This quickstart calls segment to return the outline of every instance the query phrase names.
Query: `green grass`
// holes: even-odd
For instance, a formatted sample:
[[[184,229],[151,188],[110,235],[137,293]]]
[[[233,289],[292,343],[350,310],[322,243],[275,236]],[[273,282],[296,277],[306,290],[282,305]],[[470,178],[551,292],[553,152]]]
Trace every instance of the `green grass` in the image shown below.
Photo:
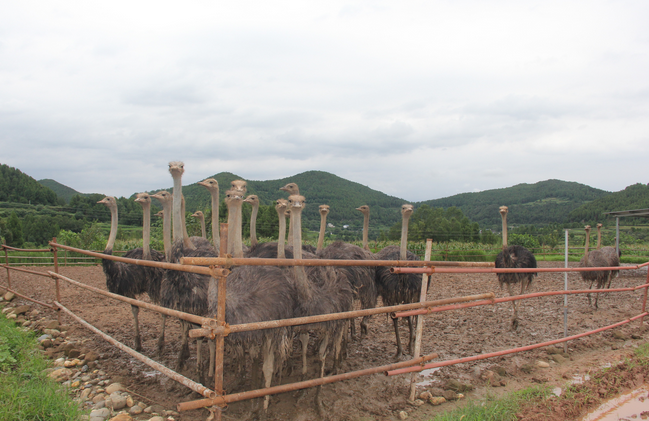
[[[67,394],[66,390],[50,379],[42,372],[48,367],[48,363],[38,351],[34,332],[25,332],[17,328],[13,321],[6,319],[3,314],[0,318],[0,419],[6,421],[31,421],[40,420],[57,421],[78,420],[82,412]]]
[[[533,400],[549,396],[551,392],[549,388],[537,386],[508,394],[509,395],[499,398],[488,397],[484,400],[474,401],[469,401],[463,407],[452,410],[436,416],[432,421],[455,421],[459,420],[466,421],[513,421],[517,420],[516,414],[520,409],[522,403]]]

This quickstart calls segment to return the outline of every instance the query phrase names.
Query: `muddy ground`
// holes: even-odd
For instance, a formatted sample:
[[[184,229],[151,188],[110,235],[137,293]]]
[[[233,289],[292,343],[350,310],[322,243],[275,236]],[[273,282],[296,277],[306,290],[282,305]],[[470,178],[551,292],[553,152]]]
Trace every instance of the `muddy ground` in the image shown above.
[[[637,321],[618,328],[569,342],[567,359],[553,362],[546,348],[443,368],[418,380],[429,383],[426,387],[442,386],[449,378],[474,386],[464,399],[495,395],[540,383],[563,388],[572,377],[598,369],[649,338]],[[559,338],[564,334],[564,297],[557,296],[530,299],[522,302],[519,311],[520,324],[516,332],[511,331],[512,305],[507,303],[433,314],[425,318],[422,354],[438,352],[441,361],[523,346]],[[333,420],[399,420],[399,411],[407,411],[411,420],[429,420],[435,414],[462,404],[465,400],[434,406],[427,404],[417,407],[407,402],[410,375],[388,377],[381,374],[324,386],[322,392],[327,415]],[[69,325],[69,340],[85,341],[85,345],[101,354],[100,367],[147,401],[173,410],[178,402],[199,399],[198,395],[168,379],[113,347],[64,315],[64,324]],[[61,289],[62,303],[93,325],[132,347],[132,314],[129,306],[62,283]],[[572,335],[612,324],[639,314],[642,308],[643,291],[608,294],[600,297],[598,311],[589,305],[585,295],[568,296],[568,334]],[[392,323],[383,316],[375,316],[370,321],[369,336],[349,343],[348,357],[343,364],[344,372],[394,363],[395,341]],[[435,274],[427,298],[431,300],[493,292],[499,297],[509,295],[500,289],[495,274]],[[159,315],[143,309],[140,314],[144,354],[173,368],[178,348],[179,324],[176,320],[168,321],[166,350],[160,358],[154,354],[160,323]],[[272,397],[269,416],[271,420],[307,420],[319,419],[313,403],[314,389],[303,393],[287,393]],[[13,271],[10,278],[15,289],[45,302],[52,302],[55,293],[53,280]],[[60,274],[105,290],[105,280],[101,266],[91,267],[60,267]],[[564,289],[564,273],[542,273],[534,280],[530,293]],[[629,287],[644,284],[647,278],[646,271],[621,271],[613,287]],[[248,419],[249,401],[231,405],[224,414],[227,419]],[[205,409],[181,413],[177,420],[203,420],[208,414]],[[577,273],[568,273],[569,289],[582,289],[585,285]],[[192,357],[183,373],[194,379],[195,354],[192,344]],[[407,344],[407,324],[403,322],[401,330],[402,341]],[[540,267],[562,267],[563,263],[540,262]],[[299,360],[296,350],[288,365],[297,366]],[[316,359],[312,356],[311,374],[316,378]],[[295,376],[284,376],[283,383],[300,380]],[[550,362],[548,368],[536,367],[536,361]],[[6,272],[1,270],[0,283],[6,284]],[[486,380],[490,371],[501,375]],[[29,268],[39,272],[53,268]]]

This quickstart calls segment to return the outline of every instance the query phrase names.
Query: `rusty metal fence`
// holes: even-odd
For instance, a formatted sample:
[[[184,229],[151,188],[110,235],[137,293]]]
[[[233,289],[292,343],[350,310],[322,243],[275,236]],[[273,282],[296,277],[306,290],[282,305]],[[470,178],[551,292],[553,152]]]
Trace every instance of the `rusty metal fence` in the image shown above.
[[[416,372],[431,368],[451,365],[519,352],[568,341],[617,327],[639,319],[640,325],[647,314],[646,309],[647,293],[649,289],[649,273],[646,283],[635,287],[594,290],[569,290],[527,294],[496,299],[494,292],[432,301],[426,301],[426,288],[428,277],[433,274],[450,273],[570,272],[605,270],[628,270],[648,266],[649,262],[637,266],[589,268],[494,269],[494,263],[478,262],[441,262],[429,261],[432,240],[428,240],[425,261],[390,261],[262,259],[233,258],[228,255],[215,258],[182,258],[180,263],[165,263],[131,259],[78,249],[57,243],[54,237],[49,249],[40,250],[10,249],[33,253],[52,252],[54,271],[41,272],[9,266],[7,255],[7,247],[3,246],[7,261],[2,266],[6,269],[7,285],[0,285],[1,289],[10,291],[23,298],[56,311],[59,318],[64,313],[118,348],[165,375],[202,395],[203,399],[177,404],[177,410],[182,411],[207,407],[215,419],[221,419],[221,410],[230,403],[281,393],[303,389],[378,373],[390,375],[413,373],[409,397],[414,398]],[[413,358],[408,361],[325,377],[238,393],[227,394],[223,389],[224,353],[224,338],[231,333],[348,319],[387,312],[393,317],[418,316],[416,331],[416,340]],[[588,332],[518,348],[440,362],[429,362],[439,356],[435,353],[419,357],[423,328],[423,315],[432,313],[527,299],[535,297],[603,292],[635,291],[644,290],[641,313],[626,320]],[[422,292],[419,302],[401,305],[297,318],[233,325],[229,325],[225,319],[225,294],[230,268],[241,265],[314,266],[388,266],[396,273],[422,273]],[[191,337],[208,337],[216,340],[214,383],[213,389],[185,377],[123,344],[88,323],[61,303],[59,281],[123,302],[187,321],[202,326],[189,332]],[[218,285],[218,305],[209,307],[218,309],[218,313],[212,317],[204,317],[170,309],[114,294],[82,283],[59,274],[58,253],[59,249],[86,255],[92,258],[108,259],[131,264],[197,273],[210,276],[214,286]],[[18,271],[53,279],[56,286],[56,296],[50,304],[36,300],[17,291],[11,284],[11,271]],[[228,236],[223,223],[221,229],[222,251]]]

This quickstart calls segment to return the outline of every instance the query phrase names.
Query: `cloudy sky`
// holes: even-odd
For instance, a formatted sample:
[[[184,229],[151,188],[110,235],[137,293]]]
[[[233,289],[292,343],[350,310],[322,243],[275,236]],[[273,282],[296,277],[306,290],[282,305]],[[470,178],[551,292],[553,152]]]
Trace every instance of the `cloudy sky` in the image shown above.
[[[37,179],[52,178],[79,191],[123,195],[172,185],[166,164],[172,160],[184,160],[186,185],[227,170],[250,180],[278,179],[309,170],[326,171],[412,202],[551,179],[574,181],[613,192],[648,179],[649,143],[649,7],[648,1],[478,1],[472,0],[434,1],[201,1],[20,1],[0,3],[0,162],[17,168]]]

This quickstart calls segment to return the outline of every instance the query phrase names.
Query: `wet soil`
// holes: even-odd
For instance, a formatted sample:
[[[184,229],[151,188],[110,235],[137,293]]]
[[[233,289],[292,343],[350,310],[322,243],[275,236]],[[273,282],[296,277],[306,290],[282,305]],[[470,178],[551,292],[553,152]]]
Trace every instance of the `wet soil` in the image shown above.
[[[468,399],[499,395],[535,384],[545,384],[562,388],[575,376],[597,371],[606,363],[620,361],[635,347],[649,339],[649,333],[636,321],[617,328],[569,342],[567,354],[549,354],[563,349],[563,345],[551,349],[545,348],[442,368],[419,380],[430,384],[417,390],[438,386],[451,379],[474,386],[464,399],[435,406],[429,405],[415,406],[408,402],[410,374],[390,377],[379,374],[324,386],[322,392],[326,416],[334,420],[399,420],[399,411],[406,411],[412,420],[429,420],[436,414],[462,404]],[[432,314],[425,318],[422,354],[438,353],[440,361],[509,349],[560,338],[564,336],[564,297],[556,296],[530,299],[520,302],[518,330],[511,331],[512,304],[507,303]],[[178,402],[194,400],[201,397],[151,369],[64,316],[63,323],[70,326],[69,339],[84,342],[85,346],[101,354],[100,367],[144,400],[173,410]],[[90,323],[129,346],[133,345],[133,319],[130,306],[61,282],[61,302]],[[644,291],[614,293],[600,296],[598,310],[589,305],[585,295],[568,296],[568,334],[572,335],[612,324],[640,314],[643,303]],[[375,316],[370,320],[368,336],[348,344],[348,356],[342,367],[344,372],[393,363],[396,350],[393,323],[384,316]],[[500,290],[495,274],[435,274],[432,280],[427,299],[432,300],[494,292],[499,297],[508,296],[507,290]],[[161,320],[158,314],[142,309],[139,315],[144,354],[174,369],[179,345],[180,326],[177,320],[167,320],[166,351],[160,356],[154,355]],[[319,419],[314,402],[315,389],[272,396],[268,418],[272,420],[304,420]],[[47,278],[11,271],[11,283],[15,289],[42,301],[52,302],[55,295],[54,280]],[[60,267],[61,274],[86,284],[105,289],[105,278],[100,266],[90,267]],[[534,281],[529,292],[560,290],[564,288],[564,273],[541,273]],[[646,272],[622,272],[613,282],[613,287],[629,287],[644,284],[647,278]],[[250,401],[231,404],[224,414],[226,419],[255,419],[250,414]],[[281,383],[302,380],[289,372],[300,364],[296,347]],[[204,420],[209,413],[204,409],[184,412],[176,420]],[[194,344],[183,374],[196,380]],[[586,286],[577,273],[568,273],[569,289],[581,289]],[[233,392],[250,390],[249,373],[243,377],[243,385]],[[233,384],[233,367],[226,366],[226,386]],[[402,320],[400,331],[403,344],[407,343],[407,324]],[[312,354],[310,377],[316,378],[317,362]],[[540,262],[540,267],[562,267],[564,263]],[[0,283],[7,284],[5,270],[0,272]],[[547,369],[537,366],[537,361],[549,362]],[[52,268],[29,268],[43,272]]]

